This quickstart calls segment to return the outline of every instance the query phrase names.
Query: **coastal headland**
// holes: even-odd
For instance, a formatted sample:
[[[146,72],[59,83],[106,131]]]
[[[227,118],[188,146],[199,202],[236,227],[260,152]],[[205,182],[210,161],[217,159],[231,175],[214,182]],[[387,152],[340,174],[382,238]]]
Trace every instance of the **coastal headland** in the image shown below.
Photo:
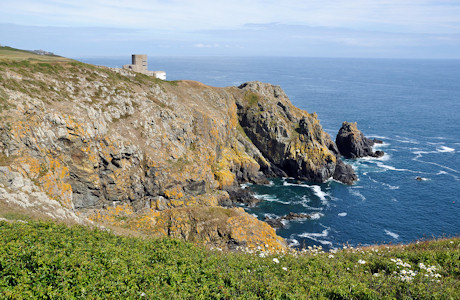
[[[192,81],[165,81],[131,71],[95,66],[52,55],[44,55],[3,47],[0,51],[0,298],[11,299],[26,297],[38,298],[257,299],[299,299],[318,298],[341,299],[457,299],[459,295],[459,238],[420,241],[409,245],[385,245],[354,248],[347,245],[327,252],[317,246],[298,250],[289,248],[273,227],[282,227],[285,220],[310,219],[310,215],[293,213],[263,222],[244,211],[243,206],[257,205],[257,200],[245,189],[239,188],[242,183],[265,183],[272,177],[293,177],[300,181],[321,182],[332,179],[351,185],[357,178],[353,170],[341,157],[382,156],[381,152],[372,150],[372,145],[380,141],[365,138],[354,123],[344,122],[334,142],[322,128],[316,115],[294,107],[280,87],[260,82],[249,82],[236,87],[216,88]]]
[[[0,87],[1,111],[0,130],[2,206],[11,210],[32,211],[38,216],[82,223],[89,222],[150,236],[170,236],[226,249],[264,249],[268,251],[286,251],[286,243],[269,225],[248,214],[239,206],[254,202],[250,194],[239,189],[242,183],[266,183],[270,177],[291,177],[310,182],[323,182],[332,178],[351,185],[357,178],[352,168],[340,160],[341,155],[335,143],[322,128],[316,115],[293,106],[281,88],[267,83],[249,82],[236,87],[216,88],[192,81],[166,81],[132,71],[89,65],[57,56],[41,55],[3,47],[0,59],[1,83]],[[342,143],[357,144],[355,140]]]

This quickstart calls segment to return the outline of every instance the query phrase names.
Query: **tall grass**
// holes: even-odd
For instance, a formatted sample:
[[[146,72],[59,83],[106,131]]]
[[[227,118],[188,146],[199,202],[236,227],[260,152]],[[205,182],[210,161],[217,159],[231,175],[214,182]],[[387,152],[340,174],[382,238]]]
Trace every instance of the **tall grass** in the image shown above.
[[[459,299],[459,264],[460,244],[459,239],[448,239],[396,247],[383,246],[361,249],[349,249],[325,253],[316,248],[296,254],[276,255],[233,253],[207,250],[192,244],[170,239],[146,239],[119,236],[103,231],[79,226],[69,227],[52,223],[34,222],[0,222],[0,298],[10,299],[31,298],[99,299],[103,298],[120,299],[228,299],[232,298],[255,299],[294,299],[317,298],[346,299],[416,298],[421,299]],[[407,275],[410,269],[414,276]]]

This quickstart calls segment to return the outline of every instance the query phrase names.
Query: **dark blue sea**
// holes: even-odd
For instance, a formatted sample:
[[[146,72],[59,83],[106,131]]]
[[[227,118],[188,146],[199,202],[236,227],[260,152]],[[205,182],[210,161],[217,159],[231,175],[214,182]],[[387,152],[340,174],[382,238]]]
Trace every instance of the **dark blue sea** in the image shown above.
[[[323,127],[334,139],[343,121],[357,122],[359,128],[366,136],[381,139],[384,143],[377,147],[386,153],[382,158],[368,158],[346,161],[353,166],[360,179],[352,187],[333,181],[317,184],[286,179],[273,179],[269,186],[250,186],[261,200],[258,206],[246,210],[260,218],[281,216],[293,211],[312,214],[312,219],[287,222],[286,228],[276,231],[294,246],[320,245],[324,248],[339,247],[347,243],[354,246],[381,243],[405,243],[421,239],[446,236],[459,236],[460,229],[460,60],[339,59],[317,58],[276,58],[264,57],[252,58],[218,57],[149,57],[149,70],[166,70],[168,80],[185,79],[196,80],[212,86],[231,86],[254,80],[280,85],[295,105],[309,112],[316,112]],[[130,63],[129,58],[79,58],[84,62],[115,67]],[[419,175],[424,181],[415,180]]]

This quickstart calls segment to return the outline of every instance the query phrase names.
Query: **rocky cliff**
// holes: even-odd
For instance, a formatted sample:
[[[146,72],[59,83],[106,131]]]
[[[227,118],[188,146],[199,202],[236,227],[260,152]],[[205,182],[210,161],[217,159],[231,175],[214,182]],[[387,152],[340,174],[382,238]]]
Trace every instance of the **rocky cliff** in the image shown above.
[[[344,164],[337,159],[338,150],[328,134],[323,131],[316,115],[294,107],[280,87],[258,82],[250,82],[237,87],[217,88],[190,81],[164,81],[128,71],[98,67],[77,62],[57,62],[47,63],[0,59],[0,162],[3,179],[17,175],[27,179],[33,186],[68,212],[99,222],[128,228],[149,234],[175,236],[230,248],[238,246],[282,249],[287,246],[268,225],[237,209],[226,209],[218,206],[229,201],[228,191],[243,182],[265,182],[267,177],[286,175],[309,181],[322,182],[333,176],[338,179],[336,166]],[[12,192],[7,185],[8,180],[0,180],[5,195]],[[351,168],[344,172],[353,172]]]

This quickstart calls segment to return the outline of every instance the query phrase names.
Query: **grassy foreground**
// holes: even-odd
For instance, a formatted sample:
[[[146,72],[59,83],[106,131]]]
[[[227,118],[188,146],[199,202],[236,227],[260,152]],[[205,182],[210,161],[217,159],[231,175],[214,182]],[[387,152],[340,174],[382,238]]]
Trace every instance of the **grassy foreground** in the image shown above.
[[[79,226],[70,227],[48,222],[10,223],[0,220],[0,299],[41,298],[140,299],[217,299],[228,298],[303,299],[308,298],[357,299],[406,298],[431,299],[459,299],[460,249],[460,240],[455,238],[394,247],[380,246],[341,250],[334,253],[323,253],[316,248],[300,254],[275,255],[228,253],[206,250],[186,242],[169,239],[148,240],[139,238],[118,236],[102,231]]]

